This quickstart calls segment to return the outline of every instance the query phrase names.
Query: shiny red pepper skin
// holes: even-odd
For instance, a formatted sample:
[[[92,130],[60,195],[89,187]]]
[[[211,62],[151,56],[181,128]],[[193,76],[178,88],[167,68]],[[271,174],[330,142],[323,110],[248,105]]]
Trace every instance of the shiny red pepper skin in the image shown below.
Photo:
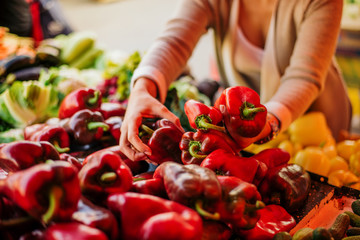
[[[289,162],[290,158],[290,154],[286,151],[282,149],[278,148],[269,148],[271,149],[267,149],[263,150],[256,154],[251,157],[254,158],[261,162],[265,163],[268,168],[269,169],[283,165],[285,165]]]
[[[50,163],[41,163],[24,170],[12,173],[4,180],[0,182],[0,194],[2,194],[11,200],[34,218],[46,223],[53,220],[56,221],[66,221],[71,219],[72,214],[76,211],[78,202],[81,195],[78,177],[76,167],[65,161],[54,161]]]
[[[105,151],[101,150],[91,154],[84,160],[84,164],[82,168],[78,174],[81,190],[84,196],[88,197],[90,200],[101,203],[103,201],[112,193],[125,192],[131,189],[132,183],[132,174],[129,168],[122,160],[118,155],[110,151]]]
[[[102,104],[101,91],[90,88],[81,88],[76,90],[75,90],[68,94],[63,100],[60,105],[58,117],[61,119],[69,118],[70,117],[74,114],[80,110],[87,109],[91,110],[92,111],[96,111],[100,110],[101,102]]]
[[[223,222],[203,219],[203,234],[201,239],[204,240],[227,240],[231,239],[232,235],[232,231],[230,227],[228,226]]]
[[[24,132],[24,140],[35,141],[35,142],[42,141],[46,141],[52,144],[56,148],[58,152],[68,152],[70,149],[70,139],[68,134],[64,128],[58,125],[59,126],[53,125],[49,125],[44,123],[42,124],[36,124],[25,127]]]
[[[80,110],[70,117],[67,121],[63,121],[62,125],[64,127],[74,143],[81,145],[89,144],[101,139],[103,132],[108,130],[109,126],[105,123],[103,118],[100,112],[95,111],[93,112],[87,109],[82,109],[84,110]]]
[[[259,168],[259,163],[256,159],[238,156],[237,156],[222,149],[218,149],[209,154],[202,162],[200,165],[201,167],[208,168],[215,172],[218,175],[230,176],[234,176],[239,178],[244,181],[251,183],[254,181],[256,175]]]
[[[260,217],[254,228],[249,230],[244,230],[240,231],[239,235],[245,237],[245,239],[258,240],[272,240],[275,234],[281,232],[289,232],[292,228],[296,226],[295,220],[282,206],[276,205],[268,205],[259,210]]]
[[[202,221],[199,215],[193,210],[187,207],[173,201],[163,199],[155,196],[144,194],[127,192],[127,193],[112,194],[107,201],[107,206],[114,214],[120,218],[120,226],[122,235],[120,239],[129,240],[140,240],[144,239],[153,240],[166,240],[170,239],[185,240],[197,240],[201,239],[202,231]]]
[[[67,239],[96,240],[108,240],[108,238],[104,232],[95,228],[87,226],[83,224],[76,222],[67,222],[65,223],[57,223],[50,226],[45,230],[44,235],[44,239],[49,240],[63,240]]]
[[[122,117],[114,116],[113,116],[106,119],[105,118],[105,123],[109,125],[110,129],[109,128],[109,132],[114,139],[117,145],[119,143],[121,132],[121,127],[123,119]]]
[[[217,176],[218,179],[221,185],[222,189],[222,200],[218,202],[216,210],[220,215],[220,220],[226,222],[231,227],[233,232],[237,232],[241,229],[250,229],[254,227],[260,216],[258,211],[265,206],[263,202],[261,202],[261,195],[257,190],[256,186],[250,183],[244,181],[236,177],[230,176]]]
[[[200,164],[206,157],[210,153],[217,149],[223,149],[233,154],[237,154],[237,144],[226,134],[222,132],[210,129],[206,132],[201,131],[193,132],[185,132],[182,137],[179,146],[182,152],[181,157],[183,164]]]
[[[222,123],[223,117],[221,113],[217,108],[211,107],[208,106],[201,102],[191,99],[185,102],[184,109],[185,113],[189,121],[189,123],[192,128],[201,130],[205,131],[211,129],[212,129],[216,130],[225,132],[225,128],[222,126],[218,126],[218,124]]]
[[[117,102],[104,102],[102,103],[101,103],[99,111],[100,111],[103,116],[105,120],[111,117],[115,117],[113,116],[120,117],[124,117],[126,111],[126,107],[122,104]]]
[[[119,233],[117,220],[112,212],[106,208],[93,204],[91,201],[82,196],[78,203],[78,209],[72,215],[72,219],[73,221],[81,223],[90,227],[96,228],[104,232],[111,240],[115,240],[119,238]]]
[[[4,171],[9,172],[19,171],[19,170],[28,168],[35,165],[39,163],[45,162],[47,160],[59,160],[60,158],[59,154],[56,150],[53,145],[48,142],[44,141],[36,142],[24,140],[2,144],[0,150],[0,166]]]
[[[231,87],[225,89],[215,103],[214,106],[220,110],[222,105],[225,109],[222,112],[226,128],[231,136],[237,141],[243,138],[251,138],[257,136],[261,132],[264,127],[266,123],[267,111],[266,107],[261,104],[259,95],[253,90],[247,87],[243,86],[237,86]]]
[[[263,201],[267,204],[276,204],[280,205],[285,208],[289,212],[293,212],[299,209],[304,203],[308,196],[310,190],[311,184],[311,179],[309,173],[304,170],[301,166],[294,164],[287,164],[271,168],[268,172],[265,178],[258,188],[263,198]]]
[[[67,153],[61,153],[59,159],[65,161],[66,161],[72,164],[79,170],[82,168],[82,162],[77,158]]]
[[[163,179],[157,178],[143,179],[134,177],[133,180],[132,188],[130,190],[131,192],[135,192],[139,193],[152,195],[167,199],[168,197],[164,184],[162,180]]]
[[[144,143],[148,145],[151,150],[152,154],[148,158],[155,164],[160,164],[164,162],[171,161],[181,163],[181,151],[179,147],[180,142],[183,134],[183,131],[178,128],[175,124],[166,119],[157,120],[157,121],[149,127],[146,128],[145,124],[142,125],[139,133],[140,137]]]

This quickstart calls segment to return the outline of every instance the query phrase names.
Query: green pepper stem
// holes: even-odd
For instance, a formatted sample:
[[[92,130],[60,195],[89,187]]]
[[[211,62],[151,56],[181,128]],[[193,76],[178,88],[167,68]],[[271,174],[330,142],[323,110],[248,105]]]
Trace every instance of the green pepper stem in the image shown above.
[[[139,177],[135,177],[134,179],[133,177],[133,182],[141,181],[144,180],[148,180],[145,178]]]
[[[245,101],[240,108],[241,118],[248,120],[253,120],[256,114],[256,113],[261,112],[267,111],[265,107],[256,107],[252,104]]]
[[[56,150],[60,153],[68,152],[70,149],[69,147],[63,147],[65,148],[60,147],[59,142],[55,140],[54,142],[53,140],[53,145]]]
[[[144,130],[147,134],[151,136],[153,134],[154,130],[144,124],[141,125],[142,130]]]
[[[206,130],[211,129],[215,130],[226,133],[225,127],[223,127],[216,125],[213,124],[208,121],[207,118],[201,118],[200,120],[196,121],[196,126],[197,124],[198,129]]]
[[[88,130],[94,130],[98,128],[102,128],[104,131],[108,131],[109,129],[109,125],[103,122],[89,122],[87,125]]]
[[[14,218],[5,220],[0,220],[0,228],[12,227],[29,222],[33,220],[33,218],[29,216],[25,216],[25,217]]]
[[[255,204],[246,204],[246,211],[249,212],[250,212],[262,209],[263,208],[266,206],[262,201],[258,200],[257,200]]]
[[[220,214],[218,212],[212,213],[209,212],[204,209],[203,208],[203,201],[199,199],[199,200],[196,201],[195,206],[196,211],[202,216],[209,219],[216,220],[220,220]]]
[[[114,182],[117,178],[117,174],[114,172],[104,172],[100,177],[100,181],[106,183],[110,183]]]
[[[91,106],[96,104],[98,102],[100,95],[100,91],[95,91],[94,94],[94,96],[90,98],[87,99],[87,104]]]
[[[208,156],[207,155],[203,154],[198,154],[198,152],[201,147],[201,143],[197,141],[191,141],[189,144],[189,148],[188,150],[191,156],[198,159],[204,159]]]
[[[46,224],[53,218],[60,208],[61,199],[63,195],[63,191],[61,187],[57,186],[53,186],[50,190],[49,195],[49,204],[48,209],[42,216],[42,221]]]

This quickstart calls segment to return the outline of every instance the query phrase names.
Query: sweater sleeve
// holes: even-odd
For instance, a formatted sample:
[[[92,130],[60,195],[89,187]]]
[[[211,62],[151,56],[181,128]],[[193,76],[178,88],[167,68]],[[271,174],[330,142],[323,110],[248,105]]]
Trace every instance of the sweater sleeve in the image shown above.
[[[304,17],[298,27],[295,47],[291,56],[290,63],[281,79],[281,85],[270,101],[270,111],[280,114],[281,108],[285,108],[289,114],[282,114],[292,119],[285,119],[282,128],[286,128],[294,120],[303,114],[311,105],[319,95],[324,88],[326,78],[335,50],[340,27],[341,16],[342,12],[342,0],[313,0],[306,7]],[[279,104],[272,104],[275,102]]]
[[[226,3],[229,1],[219,0],[182,0],[175,13],[174,17],[168,21],[163,32],[152,45],[143,58],[137,69],[136,69],[132,78],[132,86],[139,77],[146,77],[152,80],[157,84],[158,90],[158,97],[161,102],[165,102],[166,93],[169,86],[180,74],[185,66],[201,36],[206,33],[209,28],[214,24],[214,14],[217,13],[220,2]]]

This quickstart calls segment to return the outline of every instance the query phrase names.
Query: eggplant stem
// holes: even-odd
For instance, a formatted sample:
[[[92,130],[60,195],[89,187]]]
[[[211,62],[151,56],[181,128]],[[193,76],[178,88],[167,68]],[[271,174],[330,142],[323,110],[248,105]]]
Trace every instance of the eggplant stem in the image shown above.
[[[87,104],[91,106],[95,105],[98,101],[100,96],[100,91],[95,91],[94,94],[94,96],[90,98],[87,99]]]
[[[59,142],[55,140],[54,142],[53,140],[53,145],[56,150],[60,153],[62,153],[70,151],[70,148],[68,147],[63,147],[65,148],[60,147]]]
[[[208,156],[204,154],[198,154],[199,148],[200,150],[201,146],[200,142],[196,141],[191,141],[189,144],[189,148],[188,150],[191,156],[198,159],[204,159]]]
[[[110,183],[114,182],[117,178],[117,174],[114,172],[104,172],[100,177],[100,181],[106,183]]]
[[[57,186],[53,186],[50,190],[49,195],[49,204],[48,209],[42,216],[42,221],[46,224],[52,219],[59,210],[60,209],[60,205],[61,199],[63,195],[63,191],[61,187]]]
[[[110,127],[109,126],[109,125],[103,122],[89,122],[87,125],[88,130],[94,130],[98,128],[102,128],[104,131],[108,131]]]
[[[220,214],[218,212],[212,213],[209,212],[204,209],[203,208],[203,201],[199,199],[199,200],[196,201],[195,206],[196,211],[202,216],[209,219],[216,220],[220,220]]]

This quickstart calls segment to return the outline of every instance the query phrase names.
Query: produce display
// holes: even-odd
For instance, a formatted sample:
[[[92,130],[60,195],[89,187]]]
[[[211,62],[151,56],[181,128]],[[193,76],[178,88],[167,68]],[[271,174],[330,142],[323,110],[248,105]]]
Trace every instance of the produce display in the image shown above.
[[[88,32],[75,32],[68,35],[45,40],[38,46],[28,45],[30,50],[23,51],[16,37],[0,29],[0,239],[103,239],[117,240],[174,239],[194,240],[227,239],[269,240],[274,239],[358,239],[360,235],[360,140],[345,136],[337,143],[331,134],[321,112],[308,113],[291,124],[288,130],[267,143],[254,143],[250,140],[265,127],[267,110],[254,90],[241,86],[222,89],[218,83],[210,80],[198,82],[185,72],[169,87],[165,106],[181,119],[182,129],[166,119],[144,118],[138,132],[141,140],[151,148],[152,154],[146,160],[132,161],[123,154],[118,144],[121,133],[121,126],[130,92],[130,78],[142,58],[138,52],[127,54],[101,49],[96,42],[96,36]],[[319,206],[335,200],[340,205],[340,197],[345,197],[345,190],[351,193],[350,202],[338,207],[330,225],[322,222],[315,224],[304,223]],[[322,181],[314,180],[317,175]]]

